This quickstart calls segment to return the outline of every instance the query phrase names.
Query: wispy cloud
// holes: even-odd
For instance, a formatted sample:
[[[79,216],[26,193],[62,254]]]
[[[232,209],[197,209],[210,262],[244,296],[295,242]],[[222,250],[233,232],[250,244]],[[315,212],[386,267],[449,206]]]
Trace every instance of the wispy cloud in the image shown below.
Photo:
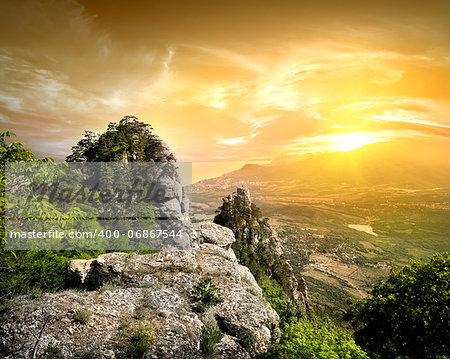
[[[298,4],[274,8],[262,2],[256,12],[245,7],[239,9],[241,18],[237,24],[229,14],[228,3],[216,2],[210,7],[225,6],[227,11],[199,12],[184,4],[179,5],[186,13],[175,15],[172,8],[162,3],[148,14],[118,3],[113,5],[122,10],[127,24],[117,19],[110,8],[101,9],[96,2],[55,1],[7,0],[2,3],[4,10],[0,15],[0,123],[14,131],[34,149],[45,145],[49,154],[59,156],[78,140],[84,129],[103,130],[109,121],[116,121],[126,114],[134,114],[153,125],[184,160],[235,161],[266,161],[286,153],[297,154],[346,148],[345,142],[368,143],[448,134],[450,127],[450,104],[445,80],[449,61],[446,34],[420,22],[414,29],[414,21],[396,23],[376,15],[366,24],[347,17],[347,12],[336,8],[342,18],[331,22],[323,14],[323,9],[313,5],[309,7],[316,17],[309,19],[309,12],[287,11],[291,7],[298,10]],[[438,15],[430,24],[444,24]]]
[[[400,122],[416,124],[438,127],[446,128],[450,128],[450,126],[438,123],[430,120],[428,115],[417,111],[400,109],[394,110],[385,110],[382,114],[378,115],[371,115],[370,118],[382,121],[391,122]]]
[[[289,141],[290,143],[284,146],[287,155],[296,156],[306,154],[322,152],[343,152],[353,150],[360,147],[380,142],[387,142],[399,138],[403,138],[420,137],[425,135],[417,131],[407,130],[398,131],[386,130],[385,131],[369,132],[357,132],[330,134],[319,135],[310,137],[303,137]]]

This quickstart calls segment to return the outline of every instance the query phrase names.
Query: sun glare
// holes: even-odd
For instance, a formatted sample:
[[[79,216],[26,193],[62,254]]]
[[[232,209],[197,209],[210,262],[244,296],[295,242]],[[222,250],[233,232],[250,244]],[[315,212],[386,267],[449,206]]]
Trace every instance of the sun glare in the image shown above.
[[[337,151],[344,152],[353,150],[361,147],[366,145],[378,142],[384,142],[388,139],[378,138],[372,133],[367,133],[359,132],[357,133],[347,133],[335,135],[330,139],[331,144],[335,149]]]

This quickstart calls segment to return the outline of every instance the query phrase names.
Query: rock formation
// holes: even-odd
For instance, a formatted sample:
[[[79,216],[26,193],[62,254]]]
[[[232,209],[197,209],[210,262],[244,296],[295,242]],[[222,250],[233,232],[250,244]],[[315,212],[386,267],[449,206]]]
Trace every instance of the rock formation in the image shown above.
[[[289,264],[283,257],[283,250],[277,234],[270,224],[268,218],[263,218],[260,209],[252,202],[249,189],[242,187],[238,187],[236,191],[223,199],[223,203],[220,207],[216,216],[213,221],[220,225],[230,228],[234,234],[237,240],[232,246],[238,254],[248,252],[250,247],[253,253],[258,253],[262,247],[265,252],[264,264],[266,273],[278,281],[281,285],[290,299],[301,301],[307,309],[309,306],[308,291],[304,278],[298,275],[297,276]]]
[[[263,353],[269,349],[272,341],[278,334],[278,316],[262,296],[262,291],[248,268],[239,264],[230,245],[234,238],[230,230],[215,224],[203,223],[196,227],[198,232],[194,250],[163,251],[152,254],[141,255],[128,253],[109,253],[90,260],[72,260],[67,265],[67,284],[70,289],[33,299],[24,296],[16,298],[14,306],[5,313],[0,332],[0,351],[4,358],[39,358],[49,345],[57,346],[68,359],[83,350],[99,353],[102,358],[127,358],[127,339],[124,328],[132,328],[141,323],[151,323],[157,339],[148,352],[148,358],[200,358],[199,345],[205,311],[210,311],[224,335],[217,347],[218,358],[251,358],[240,343],[240,333],[250,333],[255,339],[255,353]],[[192,299],[192,290],[199,281],[209,276],[217,285],[218,294],[222,301],[210,307],[201,309]],[[89,320],[81,324],[78,315],[84,312],[89,313]]]

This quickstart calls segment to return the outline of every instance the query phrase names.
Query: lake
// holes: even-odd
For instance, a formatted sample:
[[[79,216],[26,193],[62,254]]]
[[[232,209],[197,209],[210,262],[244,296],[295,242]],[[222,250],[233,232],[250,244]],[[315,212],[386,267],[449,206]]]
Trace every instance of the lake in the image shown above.
[[[372,227],[369,225],[350,224],[349,225],[348,223],[348,227],[354,229],[358,231],[364,232],[374,236],[378,236],[378,234],[374,232]]]

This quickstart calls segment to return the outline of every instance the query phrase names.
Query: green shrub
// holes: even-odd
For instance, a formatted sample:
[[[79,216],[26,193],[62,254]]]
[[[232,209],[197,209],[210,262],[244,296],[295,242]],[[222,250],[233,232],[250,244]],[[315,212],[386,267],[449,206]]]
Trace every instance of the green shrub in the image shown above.
[[[147,290],[146,290],[140,302],[141,302],[141,306],[145,307],[143,308],[148,308],[155,309],[156,307],[155,301],[152,295],[151,296],[151,291]]]
[[[133,314],[135,319],[141,320],[145,318],[146,316],[146,308],[142,305],[140,305],[135,307],[134,312]]]
[[[412,358],[436,358],[443,355],[450,357],[450,330],[449,326],[450,318],[450,291],[449,287],[450,277],[450,252],[436,254],[428,263],[413,262],[400,270],[394,266],[387,280],[376,285],[372,291],[372,296],[358,301],[353,302],[347,316],[351,321],[355,329],[355,340],[374,357],[395,358],[402,356]]]
[[[253,354],[255,349],[256,339],[255,335],[250,330],[246,329],[244,329],[237,333],[238,342],[249,354]]]
[[[63,353],[60,347],[55,344],[55,343],[52,342],[48,344],[43,353],[43,358],[48,359],[63,359],[65,358]]]
[[[305,317],[291,322],[287,324],[283,327],[279,343],[276,346],[275,350],[266,356],[268,358],[284,358],[333,359],[338,359],[342,358],[349,359],[369,359],[368,355],[355,343],[351,336],[343,331],[343,329],[337,326],[328,319],[310,318]]]
[[[200,339],[200,349],[202,354],[204,358],[211,359],[216,357],[217,353],[217,345],[223,337],[222,333],[218,327],[213,325],[211,326],[203,326]]]
[[[83,309],[80,309],[76,310],[73,316],[73,319],[77,322],[84,325],[88,324],[89,320],[90,320],[91,314],[88,310]]]
[[[99,293],[103,293],[106,291],[113,291],[121,288],[121,286],[120,285],[110,281],[103,283],[99,289],[98,290]]]
[[[201,301],[203,303],[207,305],[213,305],[223,301],[216,293],[217,291],[217,287],[211,278],[208,277],[201,281],[197,283],[193,289],[192,293],[192,297],[197,301]]]
[[[154,326],[150,323],[140,322],[135,325],[128,328],[128,341],[127,348],[128,346],[128,351],[132,358],[145,358],[149,350],[157,341],[157,337],[156,332]]]

